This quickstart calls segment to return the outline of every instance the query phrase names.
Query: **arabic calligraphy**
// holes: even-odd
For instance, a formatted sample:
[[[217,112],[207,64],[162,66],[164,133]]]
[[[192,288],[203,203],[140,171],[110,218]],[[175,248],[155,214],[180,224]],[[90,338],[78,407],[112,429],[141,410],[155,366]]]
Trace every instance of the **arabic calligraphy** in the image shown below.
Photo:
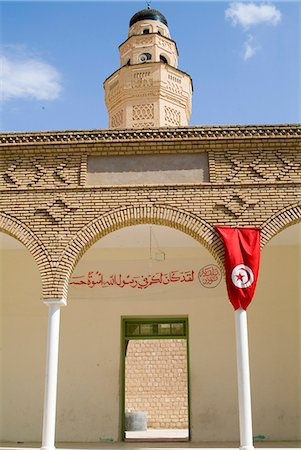
[[[202,267],[198,273],[198,277],[200,282],[203,287],[210,288],[215,288],[220,282],[222,277],[221,272],[218,266],[212,264]]]
[[[121,288],[128,287],[140,289],[145,289],[155,285],[168,285],[172,283],[189,283],[194,281],[194,270],[184,271],[180,271],[176,270],[165,273],[159,272],[153,274],[132,276],[133,275],[118,273],[106,276],[101,272],[97,271],[89,271],[87,275],[73,276],[69,284],[71,285],[86,286],[93,288],[97,286],[104,288],[112,287],[115,286]]]

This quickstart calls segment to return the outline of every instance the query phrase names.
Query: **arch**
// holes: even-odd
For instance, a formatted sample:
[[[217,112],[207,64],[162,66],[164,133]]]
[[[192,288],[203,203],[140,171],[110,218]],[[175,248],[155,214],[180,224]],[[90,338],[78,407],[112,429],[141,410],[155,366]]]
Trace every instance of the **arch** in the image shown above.
[[[45,293],[44,289],[48,278],[51,271],[51,266],[49,253],[37,236],[30,230],[28,226],[23,223],[19,220],[8,215],[4,213],[0,213],[0,231],[5,233],[16,239],[22,243],[32,255],[38,267],[39,272],[41,277],[43,289],[43,294]]]
[[[283,230],[289,226],[297,223],[301,221],[301,205],[297,204],[294,204],[279,211],[272,216],[262,224],[261,231],[261,249],[274,237]]]
[[[138,63],[144,63],[148,61],[152,60],[152,55],[150,53],[146,52],[141,54],[138,56]]]
[[[168,64],[168,60],[167,59],[164,55],[160,54],[160,61],[166,64]]]
[[[145,24],[141,25],[141,34],[148,34],[154,33],[153,32],[153,28],[151,24],[143,23]],[[148,32],[146,33],[145,32],[145,30],[148,30]]]
[[[58,274],[59,278],[56,284],[62,292],[64,297],[67,295],[69,279],[77,263],[86,251],[97,241],[106,235],[123,227],[147,223],[152,224],[168,226],[179,230],[191,236],[203,245],[213,256],[222,269],[223,251],[223,244],[212,226],[198,216],[168,205],[161,204],[157,205],[149,204],[127,206],[111,211],[95,219],[80,230],[65,250],[57,264],[61,269]]]

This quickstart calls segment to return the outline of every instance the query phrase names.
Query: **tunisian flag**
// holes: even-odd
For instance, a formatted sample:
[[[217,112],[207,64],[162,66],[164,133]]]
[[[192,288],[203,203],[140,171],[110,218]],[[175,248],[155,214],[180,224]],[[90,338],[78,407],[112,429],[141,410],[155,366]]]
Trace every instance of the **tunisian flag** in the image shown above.
[[[257,282],[260,258],[260,230],[257,228],[253,228],[217,226],[216,228],[224,243],[225,249],[225,259],[226,281],[229,298],[235,310],[242,307],[245,311],[252,300]]]

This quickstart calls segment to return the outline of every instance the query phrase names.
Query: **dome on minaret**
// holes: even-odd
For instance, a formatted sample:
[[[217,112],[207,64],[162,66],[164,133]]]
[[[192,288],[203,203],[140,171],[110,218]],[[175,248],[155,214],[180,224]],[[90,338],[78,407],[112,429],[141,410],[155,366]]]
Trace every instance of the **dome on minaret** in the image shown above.
[[[165,25],[166,26],[168,26],[167,21],[165,17],[162,13],[157,10],[153,9],[145,9],[138,12],[133,15],[130,21],[129,26],[130,27],[139,21],[148,20],[154,20],[159,21]]]

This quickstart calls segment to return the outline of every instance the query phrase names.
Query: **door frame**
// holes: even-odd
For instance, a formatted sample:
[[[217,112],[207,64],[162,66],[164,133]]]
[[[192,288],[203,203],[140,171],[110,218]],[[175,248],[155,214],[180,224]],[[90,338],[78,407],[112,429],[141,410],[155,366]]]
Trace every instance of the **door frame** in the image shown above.
[[[120,400],[121,398],[120,413],[120,436],[122,441],[126,441],[125,434],[125,362],[126,342],[130,340],[136,340],[167,339],[186,339],[186,353],[187,375],[187,392],[188,414],[188,437],[187,441],[190,441],[191,437],[190,428],[191,421],[190,400],[190,375],[189,352],[189,323],[188,316],[122,316],[121,319],[121,393]],[[185,335],[159,335],[151,336],[147,335],[133,336],[129,339],[126,333],[126,324],[129,323],[145,324],[152,323],[158,324],[161,323],[183,323],[184,325]],[[140,442],[138,438],[136,442]]]

